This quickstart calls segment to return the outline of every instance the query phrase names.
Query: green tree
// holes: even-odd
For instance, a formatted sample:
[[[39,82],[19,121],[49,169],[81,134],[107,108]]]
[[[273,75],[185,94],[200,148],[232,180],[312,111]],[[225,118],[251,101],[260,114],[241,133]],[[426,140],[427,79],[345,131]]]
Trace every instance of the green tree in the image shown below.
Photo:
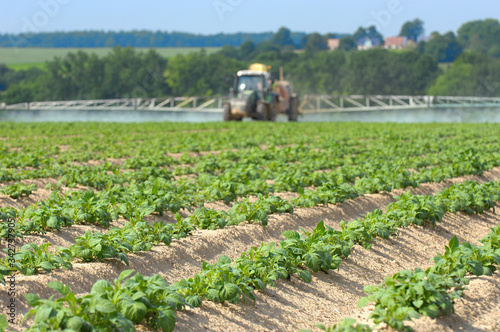
[[[286,65],[285,71],[293,82],[296,89],[300,94],[340,94],[342,91],[342,72],[346,62],[346,56],[344,52],[339,50],[331,52],[318,52],[311,55],[307,54],[302,54]]]
[[[173,95],[178,96],[182,96],[186,95],[197,96],[220,94],[226,94],[232,82],[232,78],[235,72],[248,66],[246,63],[233,59],[228,58],[219,53],[208,55],[204,52],[199,52],[186,55],[178,55],[169,61],[166,71],[166,77],[167,83]]]
[[[463,52],[463,48],[457,41],[453,32],[449,32],[443,35],[436,32],[434,32],[431,36],[430,40],[426,42],[421,42],[419,45],[418,50],[422,53],[430,55],[435,58],[439,62],[452,62]]]
[[[429,90],[429,95],[488,96],[500,96],[500,59],[492,59],[488,56],[484,54],[471,52],[467,52],[460,56],[447,71],[438,78],[433,86]]]
[[[429,85],[433,83],[436,74],[437,66],[437,61],[429,57],[424,58],[416,52],[408,51],[397,53],[382,49],[374,49],[366,51],[351,53],[345,69],[344,77],[342,84],[344,88],[344,92],[348,94],[380,94],[384,95],[395,94],[415,95],[425,93]]]
[[[225,45],[220,51],[220,53],[227,57],[236,59],[240,58],[240,51],[235,47],[231,45]]]
[[[357,50],[357,46],[355,41],[352,37],[348,36],[344,36],[346,37],[342,37],[339,42],[339,49],[344,51]]]
[[[421,55],[417,61],[413,62],[413,68],[414,82],[414,86],[412,90],[413,94],[420,95],[426,95],[429,88],[434,83],[441,72],[439,68],[438,63],[435,59],[428,55]]]
[[[424,34],[424,22],[417,18],[412,21],[408,21],[404,23],[399,34],[399,36],[407,37],[407,38],[415,41],[419,40],[417,39]]]
[[[248,60],[255,56],[255,52],[254,54],[255,49],[255,45],[253,41],[249,40],[240,45],[239,50],[239,59],[246,60]]]
[[[314,53],[319,51],[328,50],[326,38],[318,33],[314,33],[310,35],[309,35],[307,39],[307,41],[305,45],[305,51],[309,53]]]
[[[500,22],[496,19],[488,19],[484,20],[479,20],[465,23],[457,30],[457,39],[463,47],[471,51],[483,53],[496,57],[500,56]]]
[[[285,27],[281,27],[273,36],[271,40],[272,43],[282,46],[286,46],[289,45],[293,46],[294,44],[293,40],[291,36],[291,31]]]

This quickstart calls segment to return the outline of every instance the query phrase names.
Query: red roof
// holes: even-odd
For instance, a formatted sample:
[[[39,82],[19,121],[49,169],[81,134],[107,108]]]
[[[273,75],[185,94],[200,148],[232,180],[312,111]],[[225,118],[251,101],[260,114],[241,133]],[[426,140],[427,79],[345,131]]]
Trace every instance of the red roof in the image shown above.
[[[385,45],[388,46],[404,46],[405,42],[406,42],[406,38],[401,36],[396,36],[398,37],[386,37],[385,40]]]

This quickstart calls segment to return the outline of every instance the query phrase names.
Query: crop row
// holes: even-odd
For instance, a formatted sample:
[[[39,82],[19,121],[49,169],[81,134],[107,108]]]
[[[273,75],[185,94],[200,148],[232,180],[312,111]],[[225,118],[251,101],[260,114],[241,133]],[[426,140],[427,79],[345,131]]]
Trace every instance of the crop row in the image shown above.
[[[425,270],[417,268],[413,271],[409,270],[402,270],[391,276],[386,277],[384,281],[377,286],[369,285],[364,287],[364,292],[370,295],[359,300],[358,307],[362,307],[370,303],[374,303],[374,309],[367,318],[373,320],[375,326],[357,323],[355,319],[347,318],[337,325],[328,328],[318,323],[317,328],[330,332],[342,332],[355,331],[368,332],[378,328],[381,322],[397,330],[413,331],[410,326],[405,326],[403,322],[426,316],[433,318],[453,313],[455,300],[461,297],[469,282],[467,275],[490,276],[500,267],[500,225],[496,225],[487,236],[480,240],[481,247],[467,242],[460,243],[455,235],[445,248],[445,253],[433,257],[434,265]]]
[[[175,311],[187,306],[198,307],[203,299],[221,302],[228,301],[233,303],[248,299],[255,301],[254,290],[264,288],[278,279],[286,279],[295,274],[307,282],[311,281],[311,272],[338,268],[342,260],[349,255],[355,242],[369,248],[377,236],[385,238],[397,234],[399,228],[414,224],[421,225],[427,220],[433,224],[441,219],[444,213],[458,211],[481,213],[494,207],[494,202],[500,200],[500,182],[481,184],[466,182],[438,192],[435,197],[404,194],[396,202],[389,205],[385,213],[376,210],[360,219],[347,223],[342,222],[340,232],[320,222],[312,233],[289,231],[282,233],[285,238],[279,244],[269,243],[250,249],[233,262],[227,256],[221,256],[216,264],[203,263],[202,271],[191,278],[169,285],[158,275],[147,277],[137,274],[130,278],[132,270],[124,271],[113,284],[103,280],[97,282],[88,295],[77,297],[64,285],[54,281],[48,285],[62,294],[57,300],[43,300],[32,294],[26,295],[28,302],[34,307],[28,316],[35,315],[34,325],[28,331],[71,328],[78,331],[92,329],[134,331],[134,324],[146,322],[154,328],[160,328],[164,331],[172,331],[175,325]]]
[[[238,202],[227,212],[203,208],[195,210],[189,217],[183,219],[177,213],[177,223],[172,224],[168,223],[155,222],[151,225],[143,221],[143,217],[153,211],[153,206],[140,209],[132,216],[127,216],[131,221],[127,223],[121,228],[114,227],[106,233],[88,231],[82,236],[75,238],[76,243],[68,248],[58,247],[54,254],[49,249],[49,245],[38,246],[32,243],[24,246],[15,255],[16,262],[13,268],[9,268],[9,257],[5,258],[2,264],[3,268],[0,272],[0,282],[7,275],[16,270],[26,275],[32,275],[42,271],[49,272],[55,269],[72,267],[71,262],[77,259],[85,262],[96,261],[101,261],[112,258],[118,258],[128,265],[127,252],[149,251],[153,246],[162,243],[170,245],[172,238],[177,239],[188,236],[194,229],[210,229],[223,228],[228,225],[236,225],[244,221],[260,221],[263,225],[267,225],[269,214],[278,213],[293,213],[293,206],[308,206],[320,204],[339,203],[358,196],[357,190],[345,184],[338,185],[328,184],[321,187],[315,192],[303,192],[298,198],[287,201],[277,196],[265,197],[260,197],[254,202],[249,202],[248,199]],[[492,201],[490,196],[482,197],[484,191],[481,186],[477,187],[467,182],[468,187],[455,190],[450,189],[440,192],[436,195],[439,207],[447,200],[453,203],[445,209],[453,212],[468,209],[472,206],[478,211],[467,210],[468,213],[479,212],[492,207]],[[408,201],[410,196],[413,200],[407,204],[415,204],[415,199],[423,206],[428,205],[433,208],[432,202],[417,200],[425,198],[404,194],[398,199],[398,205]],[[428,216],[424,218],[434,222],[441,219],[439,215],[434,217]],[[99,208],[98,204],[90,202],[89,207]],[[75,209],[75,213],[85,213],[86,210]],[[377,236],[388,237],[380,232]],[[362,241],[361,244],[370,242]]]

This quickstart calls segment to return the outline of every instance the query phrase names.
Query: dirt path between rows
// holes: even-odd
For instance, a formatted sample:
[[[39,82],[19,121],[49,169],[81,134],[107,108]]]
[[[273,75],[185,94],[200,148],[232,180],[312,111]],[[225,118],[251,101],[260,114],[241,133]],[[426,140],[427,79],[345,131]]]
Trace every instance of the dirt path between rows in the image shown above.
[[[356,308],[358,299],[363,295],[362,288],[368,284],[378,284],[386,277],[402,269],[431,266],[429,260],[438,252],[442,252],[446,243],[455,234],[462,240],[475,242],[488,233],[490,228],[500,223],[500,215],[488,211],[485,215],[473,216],[448,214],[436,228],[424,227],[411,227],[401,231],[400,236],[387,240],[378,240],[370,251],[356,245],[352,255],[342,263],[340,270],[314,274],[312,283],[308,284],[294,277],[290,280],[277,282],[277,286],[256,293],[257,305],[248,304],[224,305],[205,302],[201,308],[180,312],[176,330],[181,331],[211,330],[216,331],[296,331],[301,328],[313,328],[314,323],[333,324],[345,317],[362,317],[366,313]],[[59,270],[49,274],[33,276],[16,276],[18,314],[25,314],[28,309],[23,297],[24,293],[36,293],[44,299],[55,293],[46,287],[49,281],[57,280],[70,285],[71,289],[77,293],[87,293],[95,282],[100,279],[113,280],[123,269],[132,268],[145,275],[160,274],[170,283],[192,276],[200,270],[202,261],[215,262],[222,253],[233,259],[251,247],[263,242],[280,241],[282,231],[303,228],[310,231],[321,219],[338,230],[341,219],[348,221],[377,208],[383,208],[394,200],[392,195],[403,192],[399,190],[390,194],[376,194],[368,195],[334,206],[305,209],[298,209],[292,214],[271,215],[267,228],[254,224],[244,224],[213,231],[197,231],[195,235],[172,243],[169,247],[159,246],[148,252],[129,255],[130,268],[115,260],[104,263],[75,264],[72,271]],[[485,181],[500,179],[500,167],[479,176],[470,176],[452,179],[446,183],[423,184],[411,191],[416,194],[431,194],[453,183],[470,179]],[[6,303],[8,296],[4,286],[0,286],[0,302]]]

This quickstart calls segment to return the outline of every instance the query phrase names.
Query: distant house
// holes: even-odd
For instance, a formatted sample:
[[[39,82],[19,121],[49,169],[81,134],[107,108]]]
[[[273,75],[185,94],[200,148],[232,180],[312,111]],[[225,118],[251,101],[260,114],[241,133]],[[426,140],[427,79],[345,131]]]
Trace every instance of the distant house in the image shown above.
[[[405,46],[405,49],[414,49],[412,50],[416,49],[418,44],[413,40],[409,39],[411,40],[408,40]]]
[[[407,45],[408,41],[407,37],[397,36],[395,37],[386,37],[385,39],[385,43],[384,47],[387,49],[402,49]]]
[[[366,37],[366,38],[358,40],[357,46],[358,50],[368,50],[372,48],[382,46],[379,44],[381,44],[379,39],[371,38]]]
[[[332,38],[328,39],[327,43],[329,50],[333,51],[339,48],[340,40],[339,38]]]

